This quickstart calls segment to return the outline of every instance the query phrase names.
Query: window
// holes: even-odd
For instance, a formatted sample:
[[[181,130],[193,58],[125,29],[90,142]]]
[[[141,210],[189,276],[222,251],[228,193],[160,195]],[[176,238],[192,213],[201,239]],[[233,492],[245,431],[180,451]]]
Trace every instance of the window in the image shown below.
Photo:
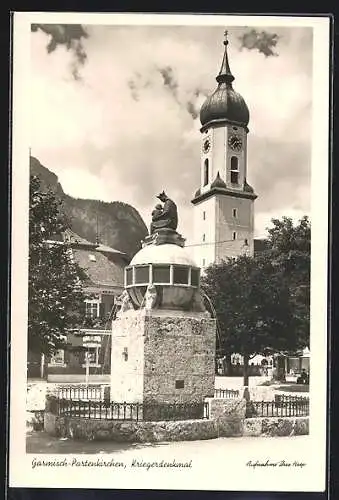
[[[92,262],[96,262],[96,256],[93,254],[89,254],[89,260]]]
[[[234,156],[232,156],[231,159],[231,183],[234,184],[238,184],[239,178],[239,169],[238,158]]]
[[[202,261],[202,265],[204,268],[205,264],[205,258],[203,258]]]
[[[178,389],[183,389],[184,387],[184,380],[176,380],[175,383],[175,388]]]
[[[203,185],[206,186],[208,184],[209,180],[209,160],[207,159],[205,159],[204,164],[204,181]]]
[[[234,208],[232,210],[233,217],[236,218],[237,216],[237,210],[238,209]]]
[[[128,348],[126,347],[124,347],[123,354],[124,360],[127,361],[128,361]]]
[[[156,283],[170,283],[170,267],[169,265],[165,266],[160,266],[156,265],[154,266],[153,267],[153,282]]]
[[[52,355],[50,360],[49,365],[53,366],[64,365],[64,351],[63,349],[59,349]]]
[[[86,317],[95,318],[99,317],[100,308],[100,304],[98,300],[88,300],[85,302],[86,312],[85,310]]]
[[[248,239],[245,239],[244,241],[244,245],[247,246],[248,246]]]
[[[207,212],[203,211],[203,220],[206,220],[206,213]]]
[[[197,287],[199,283],[199,270],[197,269],[191,269],[191,285]]]
[[[128,286],[133,284],[133,272],[132,268],[127,268],[126,271],[126,285]]]
[[[85,352],[84,367],[88,364],[88,366],[92,366],[97,367],[99,366],[99,351],[100,345],[93,347],[87,347],[87,351]]]
[[[205,233],[204,232],[202,239],[204,243],[205,241]]]
[[[234,126],[232,127],[235,132],[236,130],[237,132],[238,128]]]
[[[176,284],[183,284],[188,285],[188,283],[189,269],[186,267],[174,266],[173,273],[173,282]]]
[[[233,232],[232,237],[233,240],[236,240],[236,232]]]
[[[148,265],[146,266],[135,267],[135,282],[136,284],[149,283],[149,266]]]

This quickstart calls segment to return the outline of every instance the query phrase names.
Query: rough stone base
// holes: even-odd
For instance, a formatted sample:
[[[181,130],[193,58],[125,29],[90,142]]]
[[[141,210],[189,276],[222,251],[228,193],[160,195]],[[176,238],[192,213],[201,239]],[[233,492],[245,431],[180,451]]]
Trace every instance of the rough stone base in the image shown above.
[[[229,417],[239,419],[245,418],[246,408],[246,401],[241,398],[228,399],[222,398],[210,398],[206,400],[209,402],[209,414],[210,418]]]
[[[58,417],[46,412],[45,419],[45,431],[55,436],[81,440],[102,440],[120,442],[148,442],[171,441],[185,441],[210,439],[219,437],[218,428],[215,421],[211,420],[194,420],[167,422],[137,422],[98,420],[94,420],[65,417]]]
[[[243,436],[284,436],[305,435],[309,434],[309,417],[286,417],[282,418],[274,417],[269,418],[250,418],[244,419],[243,426]]]
[[[309,417],[259,418],[241,419],[227,416],[209,420],[198,420],[146,422],[125,421],[93,420],[71,417],[58,417],[46,411],[44,421],[44,428],[46,432],[54,436],[82,440],[102,440],[120,442],[149,442],[202,440],[220,437],[263,436],[284,436],[305,435],[309,433]]]

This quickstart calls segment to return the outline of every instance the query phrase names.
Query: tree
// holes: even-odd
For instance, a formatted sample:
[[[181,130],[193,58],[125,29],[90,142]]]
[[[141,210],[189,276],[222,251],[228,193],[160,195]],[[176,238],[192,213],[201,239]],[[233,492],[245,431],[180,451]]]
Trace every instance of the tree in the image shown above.
[[[65,344],[65,338],[68,330],[77,328],[82,321],[85,296],[81,285],[86,278],[84,271],[73,261],[69,247],[64,242],[56,243],[50,243],[68,227],[68,222],[62,211],[62,203],[52,191],[41,192],[39,179],[32,176],[30,182],[29,231],[29,295],[28,318],[28,348],[30,352],[45,354],[49,356]]]
[[[295,333],[298,338],[298,344],[302,347],[309,346],[310,320],[310,273],[311,251],[311,225],[308,217],[304,216],[295,225],[290,217],[282,217],[282,219],[272,219],[273,227],[268,229],[268,236],[269,251],[273,260],[280,269],[284,280],[288,283],[294,310],[295,328]]]
[[[223,261],[206,269],[206,273],[202,280],[202,287],[214,305],[218,322],[221,351],[227,353],[238,352],[244,356],[244,385],[248,386],[248,363],[251,356],[257,354],[266,354],[269,348],[273,351],[291,351],[307,345],[309,336],[309,275],[310,253],[310,224],[305,216],[295,227],[291,219],[284,217],[281,221],[273,219],[273,227],[269,230],[268,249],[252,257],[244,256]]]
[[[244,385],[248,386],[248,365],[250,357],[256,354],[264,353],[268,346],[281,350],[295,344],[295,338],[293,331],[293,310],[288,287],[270,258],[266,254],[253,257],[247,256],[241,256],[236,259],[229,259],[218,264],[210,266],[202,280],[202,286],[214,305],[217,317],[221,345],[223,352],[237,352],[242,354],[244,358]]]

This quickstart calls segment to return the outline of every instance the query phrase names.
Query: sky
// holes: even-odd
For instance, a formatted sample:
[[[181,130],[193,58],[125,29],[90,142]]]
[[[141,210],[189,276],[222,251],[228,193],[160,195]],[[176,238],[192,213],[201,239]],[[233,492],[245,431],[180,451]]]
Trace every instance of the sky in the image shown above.
[[[157,201],[155,196],[163,190],[178,204],[179,230],[188,241],[193,241],[192,210],[191,200],[200,183],[200,129],[199,110],[206,97],[214,91],[223,54],[224,26],[114,26],[84,25],[32,25],[30,86],[31,104],[31,154],[58,176],[65,192],[73,197],[125,202],[134,205],[148,226],[152,209]],[[312,28],[242,27],[228,28],[230,66],[235,79],[233,86],[245,99],[250,111],[248,142],[248,181],[259,195],[255,203],[255,237],[263,237],[271,219],[285,215],[298,219],[310,211],[311,136],[312,102]]]

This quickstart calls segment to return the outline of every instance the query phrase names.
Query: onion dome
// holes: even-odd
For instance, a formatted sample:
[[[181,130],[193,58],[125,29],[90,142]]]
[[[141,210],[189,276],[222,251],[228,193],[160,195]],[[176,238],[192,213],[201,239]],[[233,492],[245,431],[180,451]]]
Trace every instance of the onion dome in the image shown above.
[[[223,59],[220,71],[216,79],[218,83],[218,87],[211,96],[208,97],[202,106],[200,112],[200,119],[202,126],[204,126],[213,121],[225,120],[234,124],[247,127],[249,120],[249,111],[246,103],[242,96],[233,89],[232,84],[234,77],[230,69],[227,50],[228,43],[226,30],[224,43],[225,49]]]
[[[216,188],[221,188],[226,189],[226,184],[220,177],[219,172],[219,170],[215,179],[212,183],[211,185],[211,189]]]

